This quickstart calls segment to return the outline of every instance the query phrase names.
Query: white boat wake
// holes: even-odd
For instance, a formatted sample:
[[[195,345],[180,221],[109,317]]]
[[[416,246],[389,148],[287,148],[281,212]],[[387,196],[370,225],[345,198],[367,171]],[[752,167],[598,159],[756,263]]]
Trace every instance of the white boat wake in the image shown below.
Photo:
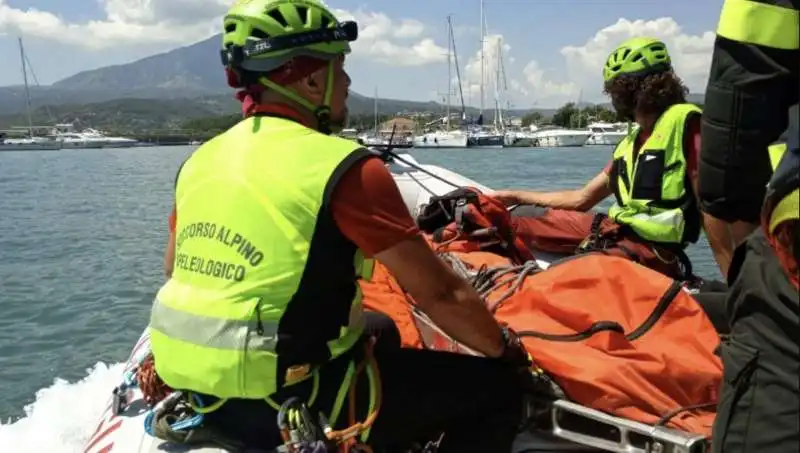
[[[87,375],[82,380],[71,383],[57,377],[51,386],[43,388],[36,392],[35,401],[24,407],[25,416],[17,420],[0,422],[0,452],[9,453],[81,453],[107,406],[109,390],[118,384],[124,368],[124,363],[109,365],[99,362],[87,371]]]

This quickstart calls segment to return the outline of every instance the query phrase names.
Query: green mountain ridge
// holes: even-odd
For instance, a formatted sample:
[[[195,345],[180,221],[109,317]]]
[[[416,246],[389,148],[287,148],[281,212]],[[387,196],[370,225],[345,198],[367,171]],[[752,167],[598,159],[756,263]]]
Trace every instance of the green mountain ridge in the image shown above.
[[[85,127],[102,127],[126,125],[152,129],[170,127],[186,119],[235,113],[238,107],[231,90],[226,85],[219,61],[219,35],[193,44],[124,64],[110,66],[80,72],[50,85],[30,88],[34,123],[72,122]],[[0,87],[0,128],[27,124],[24,88],[20,86]],[[426,112],[432,114],[444,113],[445,108],[441,103],[386,99],[378,99],[379,114],[390,115]],[[358,115],[371,114],[374,108],[374,99],[351,91],[348,101],[349,112]],[[556,109],[531,109],[504,111],[506,116],[519,116],[535,111],[550,117]],[[483,112],[487,123],[493,116],[495,111],[488,109]],[[467,114],[475,116],[479,111],[473,107],[467,107]]]

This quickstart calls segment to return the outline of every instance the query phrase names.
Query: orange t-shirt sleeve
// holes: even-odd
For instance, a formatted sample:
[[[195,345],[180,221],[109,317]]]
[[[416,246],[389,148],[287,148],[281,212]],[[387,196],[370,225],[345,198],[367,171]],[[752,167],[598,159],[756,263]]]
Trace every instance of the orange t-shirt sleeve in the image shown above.
[[[419,234],[419,230],[409,212],[391,175],[380,158],[370,157],[357,162],[345,172],[334,189],[331,200],[332,215],[340,231],[363,251],[369,258]]]
[[[699,158],[701,142],[701,117],[698,115],[694,115],[689,119],[686,129],[686,136],[684,141],[685,145],[685,156],[687,169],[687,173],[693,182],[696,179],[699,165]]]

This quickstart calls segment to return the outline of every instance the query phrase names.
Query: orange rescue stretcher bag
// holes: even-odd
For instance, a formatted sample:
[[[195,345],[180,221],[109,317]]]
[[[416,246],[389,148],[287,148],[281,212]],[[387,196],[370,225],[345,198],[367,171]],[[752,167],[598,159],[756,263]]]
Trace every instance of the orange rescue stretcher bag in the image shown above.
[[[507,285],[498,285],[496,291],[486,297],[496,319],[516,331],[536,364],[561,387],[569,401],[619,418],[649,425],[658,425],[702,436],[710,436],[722,377],[722,364],[715,352],[720,342],[719,336],[700,305],[680,283],[627,259],[599,254],[590,254],[567,259],[525,278],[517,289],[500,301],[517,279],[513,272],[505,274]],[[378,264],[372,282],[363,282],[365,307],[391,315],[400,329],[404,347],[458,350],[443,333],[426,325],[389,272]],[[450,253],[472,270],[515,266],[510,260],[488,252]]]
[[[523,287],[500,306],[494,314],[498,321],[506,323],[517,332],[536,363],[558,383],[571,401],[620,417],[652,425],[664,425],[692,433],[710,435],[722,376],[722,364],[715,352],[720,343],[720,337],[701,307],[688,291],[678,282],[626,259],[598,254],[591,254],[566,260],[528,278]]]

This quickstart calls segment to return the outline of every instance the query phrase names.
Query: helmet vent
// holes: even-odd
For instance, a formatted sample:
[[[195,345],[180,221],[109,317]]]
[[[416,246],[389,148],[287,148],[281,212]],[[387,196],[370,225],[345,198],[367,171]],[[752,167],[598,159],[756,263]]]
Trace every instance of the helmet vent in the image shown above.
[[[641,53],[637,53],[631,60],[633,62],[637,62],[641,60],[642,60],[643,56]]]
[[[265,32],[260,29],[254,27],[250,35],[253,37],[260,39],[269,39],[269,35]]]
[[[288,23],[284,17],[280,12],[280,11],[274,9],[267,12],[268,17],[269,16],[277,22],[283,27],[288,27]]]
[[[322,15],[321,21],[320,28],[329,28],[330,24],[334,22],[330,17],[326,15]]]
[[[296,9],[297,13],[304,24],[308,24],[308,8],[304,6],[297,6]]]
[[[657,45],[656,46],[652,46],[650,47],[652,51],[657,52],[663,51],[665,50],[663,46]]]
[[[626,57],[628,57],[630,53],[630,49],[625,49],[623,52],[622,57],[621,57],[623,60],[628,58]]]
[[[232,24],[227,24],[224,29],[226,33],[232,33],[236,31],[237,25],[234,23],[230,23]]]

